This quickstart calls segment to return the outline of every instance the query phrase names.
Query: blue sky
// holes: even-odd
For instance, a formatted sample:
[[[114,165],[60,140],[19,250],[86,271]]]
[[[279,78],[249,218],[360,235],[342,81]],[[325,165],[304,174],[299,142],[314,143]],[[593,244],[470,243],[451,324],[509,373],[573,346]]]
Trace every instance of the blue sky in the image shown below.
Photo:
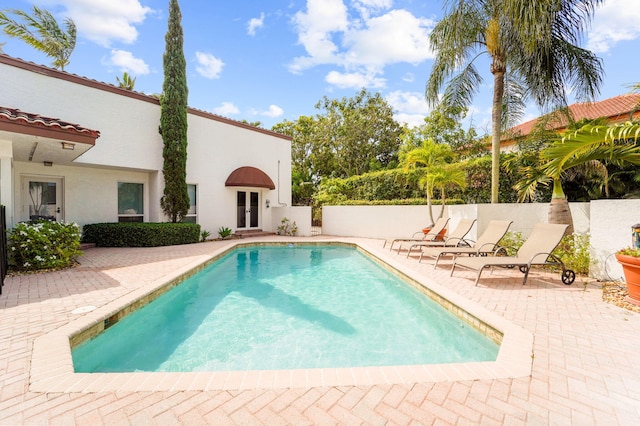
[[[380,92],[394,108],[397,120],[418,125],[430,111],[424,99],[424,88],[433,62],[428,40],[429,33],[442,14],[443,1],[415,0],[216,0],[181,0],[190,106],[237,120],[260,121],[267,129],[276,123],[318,113],[314,105],[325,96],[332,98],[351,97],[364,87],[373,92]],[[116,78],[126,71],[136,77],[135,90],[146,93],[160,93],[162,85],[162,59],[168,14],[168,0],[0,0],[0,9],[30,10],[33,4],[49,9],[58,18],[71,17],[78,27],[78,43],[66,71],[100,81],[116,84]],[[603,59],[606,75],[599,100],[629,92],[629,85],[640,81],[638,51],[640,47],[640,0],[606,0],[598,10],[583,44]],[[474,99],[466,124],[471,123],[482,133],[489,132],[492,79],[487,65],[480,68],[485,83]],[[40,64],[50,65],[51,60],[19,40],[10,38],[0,33],[4,53]],[[522,121],[536,117],[540,111],[531,106]]]

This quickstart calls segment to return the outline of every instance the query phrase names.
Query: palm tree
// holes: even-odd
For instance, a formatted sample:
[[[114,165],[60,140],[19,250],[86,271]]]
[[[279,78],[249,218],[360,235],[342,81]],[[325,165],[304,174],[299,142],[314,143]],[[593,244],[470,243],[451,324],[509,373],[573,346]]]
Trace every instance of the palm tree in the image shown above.
[[[467,184],[467,174],[460,165],[459,162],[455,164],[448,164],[444,166],[438,166],[430,173],[422,177],[419,184],[424,185],[428,179],[430,182],[430,187],[439,190],[441,195],[441,202],[442,206],[438,218],[442,218],[446,201],[446,189],[458,187],[458,188],[465,189]]]
[[[128,90],[133,91],[135,85],[136,77],[133,77],[126,72],[124,72],[122,78],[122,80],[120,77],[116,76],[117,81],[118,83],[118,87]]]
[[[572,232],[573,224],[567,199],[562,186],[562,175],[569,169],[583,165],[603,161],[614,164],[630,163],[640,166],[640,146],[637,142],[640,138],[640,122],[627,122],[613,125],[596,125],[588,124],[575,131],[570,132],[541,151],[541,159],[546,162],[542,168],[545,174],[553,179],[553,190],[552,199],[549,211],[549,223],[562,223],[569,224]]]
[[[453,158],[453,153],[450,145],[438,144],[429,139],[424,141],[422,146],[414,149],[407,153],[403,161],[405,172],[414,167],[421,166],[425,169],[425,173],[421,178],[421,186],[425,191],[427,199],[427,204],[429,213],[430,227],[435,223],[433,216],[431,199],[433,191],[433,178],[430,174],[434,172]],[[445,209],[443,204],[442,209]]]
[[[49,11],[33,6],[33,16],[28,15],[25,11],[12,9],[7,11],[20,17],[25,22],[22,23],[8,17],[4,12],[0,11],[0,25],[7,35],[18,38],[50,57],[54,59],[53,66],[63,71],[65,66],[69,64],[69,58],[75,47],[76,43],[76,27],[74,22],[69,18],[64,19],[65,31],[62,30],[58,23]]]
[[[576,45],[595,7],[604,0],[552,0],[542,1],[520,0],[450,0],[444,3],[447,8],[445,16],[434,28],[430,36],[431,46],[437,53],[426,88],[426,99],[433,105],[440,101],[440,90],[447,83],[442,101],[453,106],[468,107],[483,81],[474,63],[485,53],[491,58],[490,70],[493,76],[491,203],[498,203],[500,141],[502,128],[519,117],[527,100],[531,98],[542,107],[567,104],[565,90],[569,86],[578,97],[591,98],[598,92],[603,72],[601,61],[592,53]]]

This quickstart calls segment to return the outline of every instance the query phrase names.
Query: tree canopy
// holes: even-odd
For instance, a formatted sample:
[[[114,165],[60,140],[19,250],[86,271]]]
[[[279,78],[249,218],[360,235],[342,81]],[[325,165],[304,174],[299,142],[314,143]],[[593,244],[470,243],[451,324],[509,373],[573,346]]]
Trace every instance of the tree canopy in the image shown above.
[[[426,99],[433,104],[440,102],[442,88],[446,86],[442,100],[445,104],[463,107],[468,106],[484,81],[476,65],[477,59],[486,54],[490,59],[490,71],[493,76],[492,126],[492,155],[491,202],[498,202],[500,143],[502,129],[510,124],[510,120],[517,119],[527,100],[532,99],[541,107],[567,105],[566,90],[572,90],[578,97],[587,99],[595,96],[601,84],[603,71],[601,61],[593,53],[578,46],[581,36],[597,5],[604,0],[554,0],[542,1],[520,0],[459,0],[445,2],[445,16],[434,28],[430,36],[431,45],[437,54],[426,87]]]

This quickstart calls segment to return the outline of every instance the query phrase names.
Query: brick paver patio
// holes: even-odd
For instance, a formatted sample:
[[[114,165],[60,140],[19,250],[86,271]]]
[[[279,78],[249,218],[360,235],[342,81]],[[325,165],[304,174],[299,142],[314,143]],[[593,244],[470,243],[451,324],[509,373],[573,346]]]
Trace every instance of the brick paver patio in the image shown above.
[[[89,306],[102,307],[176,271],[194,266],[232,242],[210,242],[185,246],[138,249],[95,248],[87,250],[76,268],[57,272],[8,277],[0,297],[0,425],[35,424],[188,424],[516,424],[640,425],[640,349],[640,315],[603,302],[599,285],[578,280],[571,287],[561,284],[558,274],[533,271],[526,286],[521,286],[521,274],[516,270],[502,270],[484,274],[479,286],[473,286],[474,273],[459,270],[451,278],[447,261],[435,271],[430,264],[383,250],[381,240],[358,240],[359,244],[378,256],[389,259],[404,270],[427,275],[455,294],[532,333],[534,337],[531,376],[511,378],[449,381],[424,381],[406,380],[402,383],[348,386],[280,387],[206,391],[198,390],[66,392],[35,391],[32,382],[39,372],[32,370],[34,341],[67,326],[87,313],[82,308]],[[106,376],[104,389],[117,389],[119,385]],[[320,235],[312,241],[332,239]]]

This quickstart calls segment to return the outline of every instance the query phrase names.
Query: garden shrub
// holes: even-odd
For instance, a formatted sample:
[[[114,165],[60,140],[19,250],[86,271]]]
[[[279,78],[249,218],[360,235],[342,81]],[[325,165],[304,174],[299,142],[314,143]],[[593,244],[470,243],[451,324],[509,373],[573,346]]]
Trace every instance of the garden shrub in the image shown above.
[[[284,217],[281,221],[281,225],[277,227],[276,235],[295,236],[298,230],[297,225],[295,221],[291,222],[288,218]]]
[[[82,241],[96,244],[101,247],[151,247],[175,245],[196,243],[200,241],[201,233],[200,225],[191,223],[138,223],[124,222],[122,223],[106,223],[88,224],[83,227]]]
[[[588,275],[591,263],[590,244],[590,234],[573,234],[564,236],[556,248],[553,253],[561,259],[565,265],[565,268],[572,270],[578,275]],[[498,244],[507,248],[507,252],[510,256],[514,256],[525,241],[521,232],[513,232],[509,231]]]
[[[10,248],[10,258],[12,266],[19,270],[28,271],[47,269],[61,269],[73,265],[74,258],[82,254],[80,247],[80,230],[77,224],[43,220],[44,221],[22,222],[17,224],[8,235],[8,241]]]
[[[588,275],[591,264],[592,264],[590,246],[590,234],[575,234],[564,236],[554,252],[565,264],[565,268],[573,270],[577,275]]]
[[[422,199],[421,204],[426,204],[425,197],[425,191],[419,187],[419,179],[425,172],[425,168],[417,168],[406,171],[402,168],[368,173],[347,178],[326,178],[321,181],[314,197],[314,205],[318,207],[324,205],[345,205],[357,200],[362,205],[380,205],[382,200],[394,200],[393,204],[400,204],[407,200]],[[454,188],[447,191],[447,204],[451,198],[467,204],[490,202],[491,192],[490,182],[491,176],[491,156],[485,156],[462,163],[467,173],[467,184],[465,189]],[[517,202],[517,193],[513,188],[516,182],[515,176],[509,173],[501,165],[499,197],[501,203]],[[438,189],[434,189],[433,203],[438,203],[441,196]]]
[[[517,252],[525,241],[522,232],[508,231],[498,243],[499,246],[505,248],[508,256],[515,256]]]

